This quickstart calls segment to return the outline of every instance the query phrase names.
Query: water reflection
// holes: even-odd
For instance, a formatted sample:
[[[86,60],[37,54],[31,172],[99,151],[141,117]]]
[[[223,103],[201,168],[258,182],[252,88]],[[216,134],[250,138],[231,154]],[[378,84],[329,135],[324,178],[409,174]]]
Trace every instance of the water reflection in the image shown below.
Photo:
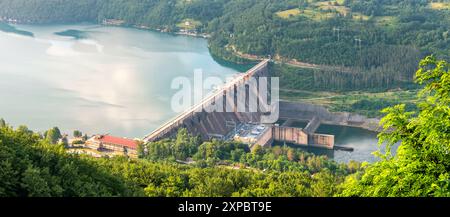
[[[201,68],[207,74],[224,78],[237,72],[236,70],[218,65],[210,55],[205,40],[187,37],[175,36],[126,28],[104,27],[93,25],[69,25],[36,26],[20,25],[19,28],[34,33],[35,38],[19,36],[9,33],[0,32],[0,91],[0,115],[13,125],[26,124],[32,129],[42,131],[54,126],[58,126],[67,132],[79,129],[88,133],[110,133],[121,136],[134,137],[142,137],[175,115],[170,109],[170,98],[177,91],[169,88],[173,78],[179,76],[193,77],[194,69]],[[77,40],[73,38],[53,34],[68,30],[87,31],[88,39]]]

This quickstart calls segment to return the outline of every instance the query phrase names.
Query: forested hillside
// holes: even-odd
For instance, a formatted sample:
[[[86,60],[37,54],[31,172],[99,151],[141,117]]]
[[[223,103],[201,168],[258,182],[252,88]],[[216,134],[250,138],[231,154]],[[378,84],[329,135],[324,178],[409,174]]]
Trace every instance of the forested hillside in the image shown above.
[[[201,144],[181,130],[176,140],[167,140],[157,143],[148,144],[149,153],[136,160],[121,157],[96,159],[91,157],[68,154],[62,145],[55,145],[24,127],[14,130],[1,121],[0,132],[0,196],[26,197],[41,196],[61,196],[65,197],[106,196],[209,196],[213,197],[238,196],[331,196],[339,192],[338,185],[344,181],[345,176],[360,170],[360,164],[339,165],[322,157],[317,157],[292,149],[279,147],[251,152],[242,146],[227,144],[215,141]],[[177,164],[174,159],[183,159],[193,153],[189,151],[189,147],[195,151],[198,162],[189,166]],[[242,163],[241,167],[226,166],[224,159],[230,162]],[[243,165],[250,165],[256,167],[247,167]]]
[[[163,29],[169,31],[178,31],[188,21],[194,31],[211,33],[210,50],[216,57],[242,63],[246,58],[265,57],[270,56],[279,61],[288,62],[302,62],[319,65],[313,72],[316,89],[329,90],[330,86],[334,90],[387,89],[397,87],[407,87],[412,83],[418,60],[430,53],[444,59],[449,59],[450,41],[449,35],[450,23],[450,3],[446,1],[416,0],[287,0],[119,0],[112,1],[106,0],[0,0],[0,17],[16,19],[22,23],[100,22],[105,19],[116,19],[124,21],[124,25],[143,26],[154,29]],[[281,73],[284,69],[274,73]]]

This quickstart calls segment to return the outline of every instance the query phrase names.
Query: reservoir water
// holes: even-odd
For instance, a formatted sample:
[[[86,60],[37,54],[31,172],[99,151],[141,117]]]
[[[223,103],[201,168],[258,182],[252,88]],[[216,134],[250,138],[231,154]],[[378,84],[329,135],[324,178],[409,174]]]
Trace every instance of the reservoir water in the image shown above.
[[[64,132],[69,133],[76,129],[88,134],[104,133],[133,138],[141,138],[177,114],[171,109],[171,98],[178,90],[172,89],[171,84],[174,77],[182,76],[192,79],[195,69],[202,69],[205,76],[216,76],[224,79],[243,70],[222,65],[215,61],[209,53],[206,39],[172,35],[129,28],[109,27],[87,24],[85,25],[14,25],[15,29],[0,25],[0,116],[13,126],[26,125],[33,130],[42,132],[56,125]],[[317,132],[335,134],[337,145],[354,147],[355,152],[312,150],[315,154],[325,154],[342,163],[350,160],[365,161],[375,161],[371,153],[377,149],[376,134],[361,129],[323,125]]]

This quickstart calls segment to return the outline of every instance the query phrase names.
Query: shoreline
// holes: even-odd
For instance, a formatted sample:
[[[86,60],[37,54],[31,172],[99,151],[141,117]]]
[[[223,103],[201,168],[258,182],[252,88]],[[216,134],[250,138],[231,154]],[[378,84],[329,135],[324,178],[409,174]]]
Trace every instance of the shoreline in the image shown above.
[[[199,33],[195,31],[190,31],[183,29],[178,30],[180,31],[172,31],[168,28],[163,29],[161,28],[153,28],[145,25],[131,24],[125,24],[124,21],[120,20],[112,20],[114,21],[108,20],[104,20],[101,22],[96,23],[103,26],[128,27],[129,27],[141,30],[152,31],[156,32],[165,33],[176,35],[180,35],[207,39],[211,37],[212,36],[208,33]]]

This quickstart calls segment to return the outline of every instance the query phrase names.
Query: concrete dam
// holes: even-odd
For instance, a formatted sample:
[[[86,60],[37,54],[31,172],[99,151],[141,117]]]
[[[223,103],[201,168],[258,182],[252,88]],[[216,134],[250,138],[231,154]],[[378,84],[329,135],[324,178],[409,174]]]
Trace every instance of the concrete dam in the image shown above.
[[[238,75],[238,76],[186,111],[180,114],[151,133],[144,138],[144,142],[153,142],[165,138],[175,136],[179,128],[186,128],[193,136],[200,136],[203,141],[214,139],[225,140],[233,140],[247,143],[252,148],[257,145],[265,147],[271,146],[274,141],[286,142],[303,146],[312,146],[333,149],[334,145],[334,135],[329,135],[315,134],[315,132],[320,125],[321,121],[321,117],[317,115],[307,116],[309,123],[304,129],[296,128],[283,125],[271,124],[262,123],[262,118],[273,110],[261,109],[261,105],[265,105],[268,97],[258,91],[260,84],[258,80],[253,78],[269,77],[268,65],[271,61],[267,58],[246,72]],[[281,118],[286,115],[296,117],[296,115],[285,111],[282,104],[275,103],[279,108]],[[258,107],[256,111],[251,109],[250,96],[256,96]],[[258,88],[251,87],[248,82],[256,80]],[[239,108],[239,103],[245,107],[245,111]],[[238,93],[238,90],[245,90],[245,94]],[[306,116],[302,115],[299,119],[304,119]],[[218,106],[221,111],[217,112]]]
[[[169,137],[175,134],[181,126],[185,128],[193,135],[198,135],[204,140],[208,140],[214,138],[223,137],[233,129],[234,129],[236,124],[242,122],[259,122],[260,113],[256,112],[238,112],[236,107],[233,112],[205,112],[211,108],[207,108],[215,106],[216,99],[223,99],[225,105],[236,105],[237,97],[236,93],[238,88],[243,85],[252,77],[267,76],[268,72],[267,66],[270,60],[264,60],[245,73],[241,74],[223,87],[204,99],[199,103],[176,117],[160,127],[144,138],[145,143],[146,142],[156,141],[162,138]],[[230,97],[232,95],[235,97]]]

